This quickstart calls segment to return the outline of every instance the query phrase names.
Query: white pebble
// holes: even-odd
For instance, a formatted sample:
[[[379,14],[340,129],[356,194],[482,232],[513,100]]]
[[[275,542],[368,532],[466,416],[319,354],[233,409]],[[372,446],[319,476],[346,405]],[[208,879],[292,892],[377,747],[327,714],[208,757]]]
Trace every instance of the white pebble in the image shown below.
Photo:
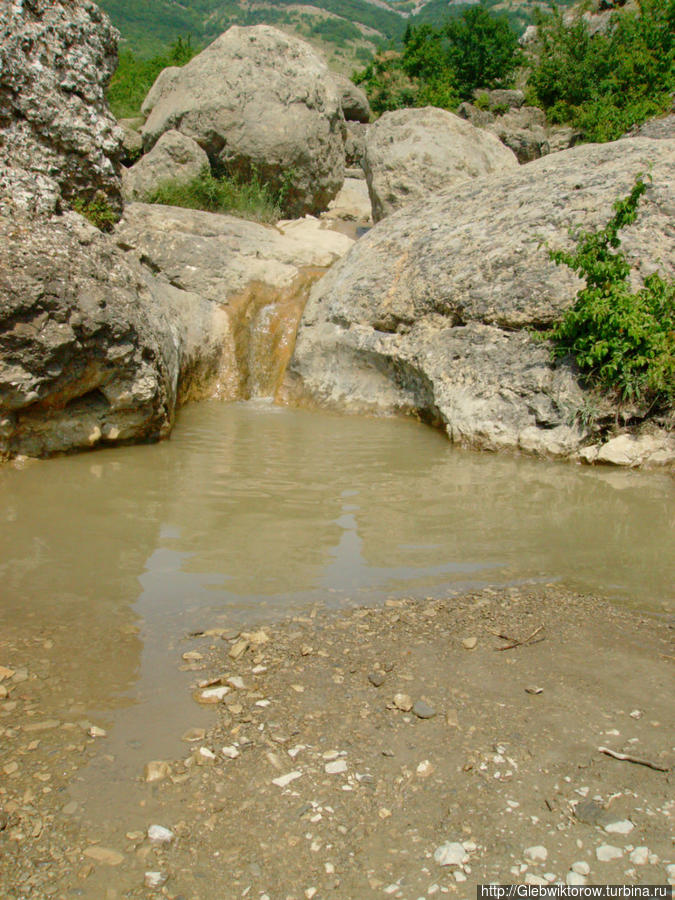
[[[589,864],[585,861],[577,861],[571,866],[571,870],[576,873],[581,875],[588,876],[590,873],[590,868]]]
[[[213,760],[217,759],[215,753],[208,748],[204,747],[199,747],[199,753],[201,757],[206,759]]]
[[[146,887],[153,888],[158,888],[164,885],[169,878],[166,874],[159,871],[147,871],[144,875],[144,882]]]
[[[534,885],[544,885],[548,884],[545,878],[539,876],[532,873],[528,873],[525,877],[525,884]]]
[[[532,862],[545,862],[548,856],[548,852],[546,848],[540,845],[535,845],[525,849],[524,854],[527,859]]]
[[[459,866],[468,861],[469,857],[462,844],[457,842],[445,842],[436,849],[434,853],[434,860],[441,866]]]
[[[604,826],[604,830],[608,833],[613,833],[625,835],[630,833],[634,828],[634,824],[629,820],[625,819],[620,821],[611,822]]]
[[[223,756],[229,759],[237,759],[240,755],[240,751],[233,745],[229,745],[231,746],[226,746],[221,749],[221,752]]]
[[[302,773],[296,770],[272,780],[272,783],[278,786],[283,788],[293,781],[301,777]]]
[[[161,825],[153,824],[148,829],[148,837],[151,841],[159,843],[168,843],[172,841],[174,837],[174,833],[169,829]]]
[[[583,885],[587,883],[587,879],[585,876],[574,871],[569,871],[566,876],[565,880],[567,885]]]
[[[347,762],[343,759],[340,759],[330,762],[325,765],[325,772],[328,774],[338,774],[343,773],[347,771]]]
[[[597,848],[596,849],[596,858],[600,861],[606,862],[618,859],[623,856],[623,849],[608,844],[604,844]]]
[[[650,851],[647,847],[641,846],[635,848],[630,854],[630,861],[635,865],[643,866],[648,863]]]
[[[466,882],[467,878],[463,871],[458,869],[453,872],[453,874],[456,882],[459,883]]]

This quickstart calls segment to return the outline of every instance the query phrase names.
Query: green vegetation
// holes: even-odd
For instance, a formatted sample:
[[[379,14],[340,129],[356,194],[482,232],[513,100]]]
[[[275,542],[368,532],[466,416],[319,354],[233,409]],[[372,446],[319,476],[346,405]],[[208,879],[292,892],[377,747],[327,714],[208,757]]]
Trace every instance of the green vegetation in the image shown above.
[[[228,213],[259,222],[272,223],[282,217],[282,205],[292,179],[292,174],[286,178],[281,190],[274,192],[255,172],[249,182],[223,175],[219,177],[214,176],[208,169],[204,169],[200,175],[187,182],[167,181],[146,197],[146,202],[204,210],[212,212]]]
[[[142,103],[150,88],[161,71],[168,66],[182,66],[195,56],[198,50],[192,46],[191,36],[186,38],[178,37],[167,51],[149,59],[144,59],[127,50],[120,54],[119,65],[111,81],[107,91],[107,98],[112,112],[118,118],[132,117],[138,115]]]
[[[539,36],[535,62],[529,79],[530,101],[544,108],[551,122],[569,122],[581,130],[587,141],[604,141],[616,139],[634,125],[670,108],[670,94],[675,88],[675,0],[639,0],[640,12],[624,11],[615,13],[607,33],[590,34],[586,23],[582,18],[566,26],[559,10],[538,17]]]
[[[100,230],[106,232],[110,232],[119,219],[119,215],[115,211],[110,205],[108,199],[102,191],[98,191],[91,200],[86,200],[82,198],[73,199],[72,206],[75,211],[86,218],[90,223]]]
[[[364,71],[355,74],[354,80],[367,91],[373,110],[377,112],[411,106],[433,105],[448,109],[454,109],[460,101],[469,98],[476,87],[508,86],[522,60],[516,33],[505,18],[494,16],[481,6],[472,6],[440,27],[430,25],[408,26],[404,36],[404,48],[402,53],[388,52],[377,57]]]
[[[577,237],[577,246],[573,252],[549,250],[550,258],[558,264],[566,264],[587,282],[579,292],[574,305],[557,325],[544,335],[554,342],[554,359],[572,353],[590,385],[615,393],[621,400],[640,401],[655,407],[672,405],[675,400],[675,282],[662,279],[657,272],[645,278],[643,289],[633,293],[629,287],[630,265],[620,248],[619,230],[636,220],[639,200],[647,187],[642,177],[638,176],[630,194],[614,204],[615,213],[605,227],[596,232],[581,232]]]

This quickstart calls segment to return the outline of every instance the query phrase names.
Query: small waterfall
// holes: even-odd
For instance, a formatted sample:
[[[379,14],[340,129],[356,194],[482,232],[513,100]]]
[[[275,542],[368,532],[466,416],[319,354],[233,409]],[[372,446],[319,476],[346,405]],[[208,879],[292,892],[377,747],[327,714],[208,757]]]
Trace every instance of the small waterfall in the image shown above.
[[[230,340],[224,348],[222,362],[215,395],[227,400],[265,398],[276,399],[292,355],[299,323],[312,286],[324,273],[326,269],[309,267],[301,270],[289,285],[280,288],[261,282],[251,282],[244,291],[230,297],[226,308],[231,328]]]

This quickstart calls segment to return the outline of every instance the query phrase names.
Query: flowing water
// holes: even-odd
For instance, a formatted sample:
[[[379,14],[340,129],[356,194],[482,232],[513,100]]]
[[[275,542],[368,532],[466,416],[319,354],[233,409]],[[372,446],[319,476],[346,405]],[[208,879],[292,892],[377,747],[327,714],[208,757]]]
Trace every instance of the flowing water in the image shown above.
[[[556,581],[583,592],[594,592],[658,615],[672,610],[675,563],[672,533],[675,493],[672,480],[664,474],[601,469],[461,451],[452,447],[442,435],[410,421],[351,418],[260,404],[227,404],[211,401],[183,409],[171,439],[158,445],[121,448],[0,468],[0,634],[41,649],[50,648],[50,678],[60,686],[58,702],[105,725],[109,733],[103,757],[82,775],[81,796],[106,798],[107,761],[114,759],[117,782],[137,778],[145,761],[186,753],[178,737],[187,727],[207,723],[209,714],[190,699],[190,673],[180,671],[182,652],[195,648],[187,632],[214,627],[233,628],[306,610],[316,604],[376,604],[391,596],[440,595],[474,586]]]

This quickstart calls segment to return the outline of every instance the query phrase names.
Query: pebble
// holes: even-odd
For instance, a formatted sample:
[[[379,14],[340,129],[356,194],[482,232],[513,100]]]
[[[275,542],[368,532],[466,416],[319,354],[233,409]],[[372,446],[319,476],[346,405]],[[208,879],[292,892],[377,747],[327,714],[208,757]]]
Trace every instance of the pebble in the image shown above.
[[[421,762],[417,765],[416,771],[417,775],[422,778],[425,778],[432,774],[434,770],[434,767],[428,759],[426,759]]]
[[[571,866],[571,870],[576,873],[580,875],[587,876],[590,874],[590,865],[585,861],[577,861]]]
[[[232,746],[226,746],[221,749],[221,753],[228,759],[237,759],[240,755],[240,751],[235,746],[231,745]]]
[[[182,654],[182,659],[187,662],[194,661],[198,661],[204,658],[200,652],[196,651],[188,651]]]
[[[100,863],[112,866],[116,866],[122,863],[125,857],[122,853],[112,849],[96,845],[88,847],[84,850],[83,855]]]
[[[93,724],[88,730],[89,737],[98,738],[102,738],[107,736],[107,732],[103,729]]]
[[[383,672],[373,672],[368,675],[368,679],[371,684],[375,687],[380,687],[384,682],[386,677]]]
[[[201,757],[208,760],[216,760],[216,755],[213,751],[206,747],[200,747],[198,752]]]
[[[631,710],[630,717],[634,719],[639,719],[642,717],[643,713],[640,709],[636,709],[632,711]]]
[[[548,856],[548,852],[546,848],[541,845],[535,845],[525,849],[524,854],[529,861],[536,863],[545,862]]]
[[[667,875],[671,882],[675,879],[675,863],[666,865],[666,869]]]
[[[393,699],[394,706],[401,711],[408,712],[413,709],[413,701],[409,695],[402,693],[397,693]]]
[[[159,843],[170,843],[174,838],[174,834],[170,829],[158,824],[153,824],[148,829],[148,837],[152,842]]]
[[[204,739],[206,735],[206,730],[203,728],[195,728],[197,727],[188,729],[181,737],[181,740],[187,742],[195,742],[200,741]]]
[[[432,707],[423,701],[419,700],[414,703],[412,709],[413,713],[420,719],[429,719],[436,716],[436,710]]]
[[[534,885],[544,885],[548,884],[547,880],[543,877],[532,873],[527,873],[525,877],[525,884]]]
[[[155,760],[147,763],[145,767],[144,776],[146,782],[150,783],[163,780],[169,776],[171,772],[171,768],[168,762],[159,760]]]
[[[227,682],[232,688],[236,689],[241,690],[245,689],[245,684],[241,676],[232,676],[227,678]]]
[[[623,849],[607,844],[604,844],[596,848],[596,858],[600,861],[606,862],[618,859],[623,856]]]
[[[468,854],[462,844],[458,842],[445,842],[436,849],[434,853],[434,860],[441,866],[460,866],[469,860]]]
[[[347,762],[343,759],[339,759],[326,763],[325,768],[326,774],[338,774],[343,773],[347,771]]]
[[[201,692],[198,696],[199,702],[210,704],[219,702],[229,693],[230,689],[228,686],[224,686],[220,686],[206,689]]]
[[[235,642],[232,646],[229,651],[229,657],[234,660],[238,660],[249,648],[249,640],[242,639]]]
[[[630,854],[630,860],[633,864],[641,866],[648,864],[650,852],[648,847],[641,846],[635,848]]]
[[[610,822],[604,826],[604,830],[608,833],[614,833],[624,835],[629,834],[634,828],[633,823],[626,819],[618,821]]]
[[[153,889],[162,887],[168,879],[168,875],[159,871],[146,871],[144,877],[144,883],[146,887]]]
[[[477,637],[473,636],[462,639],[462,643],[463,647],[468,650],[474,649],[477,645],[478,641]]]
[[[301,777],[303,772],[296,770],[284,775],[276,778],[272,780],[273,784],[280,787],[285,787],[293,781]]]
[[[571,886],[574,885],[583,885],[587,883],[587,879],[585,876],[574,871],[571,871],[567,873],[565,880],[566,884]]]

